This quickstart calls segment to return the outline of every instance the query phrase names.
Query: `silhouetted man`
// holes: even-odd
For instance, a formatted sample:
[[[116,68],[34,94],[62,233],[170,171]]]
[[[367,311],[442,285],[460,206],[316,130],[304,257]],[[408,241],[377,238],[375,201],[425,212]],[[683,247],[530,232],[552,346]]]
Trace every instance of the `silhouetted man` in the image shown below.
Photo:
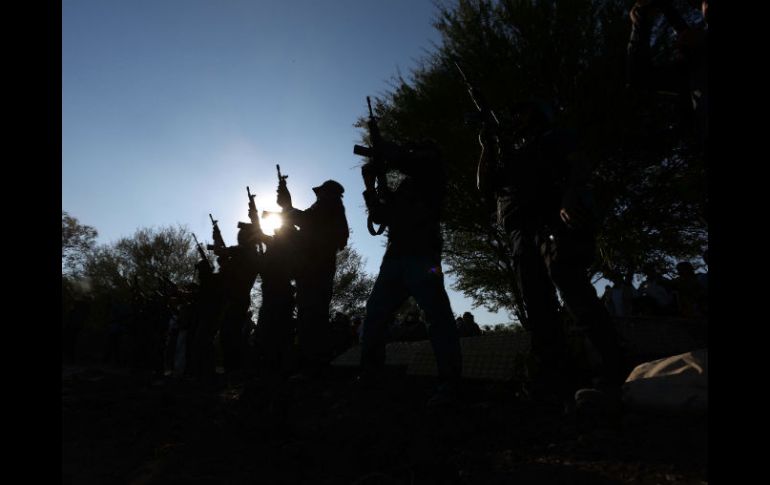
[[[221,325],[224,306],[224,297],[221,273],[215,273],[208,260],[202,259],[196,264],[199,286],[199,290],[194,301],[195,317],[197,321],[192,346],[192,357],[191,368],[193,375],[202,380],[211,382],[214,377],[216,368],[214,345],[214,338]]]
[[[294,257],[296,266],[297,302],[297,335],[301,368],[305,373],[312,374],[317,373],[330,359],[330,332],[329,309],[332,296],[337,253],[346,246],[349,235],[348,225],[342,200],[344,189],[337,181],[328,180],[319,186],[313,188],[317,198],[316,202],[306,210],[300,210],[292,207],[291,196],[286,185],[286,180],[279,182],[277,202],[283,209],[282,217],[288,224],[298,226]]]
[[[268,374],[284,377],[288,369],[290,353],[293,344],[294,322],[295,289],[291,282],[295,269],[294,261],[297,255],[294,247],[297,230],[292,226],[285,223],[275,229],[274,236],[265,236],[263,240],[267,248],[264,255],[261,276],[262,304],[259,310],[257,327],[258,331],[258,345],[265,369]]]
[[[232,376],[234,372],[239,373],[244,370],[244,355],[247,351],[246,344],[246,338],[243,334],[243,324],[248,317],[248,313],[251,302],[251,289],[261,269],[262,257],[258,252],[259,234],[254,225],[249,223],[239,223],[239,230],[237,238],[238,244],[220,251],[219,259],[220,273],[222,280],[224,296],[224,305],[221,332],[225,372]]]
[[[596,221],[591,210],[587,182],[590,171],[584,160],[574,156],[576,140],[570,131],[553,129],[549,107],[540,101],[518,103],[513,109],[512,126],[500,135],[513,135],[509,138],[496,138],[483,129],[479,137],[482,149],[477,172],[479,190],[496,198],[498,222],[510,238],[516,282],[521,291],[526,315],[524,326],[531,336],[532,354],[536,363],[531,391],[534,399],[555,397],[560,400],[571,394],[579,386],[569,377],[573,367],[566,361],[569,354],[556,291],[557,287],[566,306],[579,327],[583,328],[602,357],[602,363],[595,373],[594,386],[617,395],[625,377],[616,330],[604,306],[598,298],[586,270],[594,259]]]
[[[377,149],[384,162],[384,171],[397,171],[403,178],[394,191],[379,186],[379,194],[375,186],[377,167],[370,162],[361,168],[366,190],[363,194],[371,220],[375,223],[387,226],[387,248],[372,292],[367,302],[361,342],[362,348],[361,358],[362,382],[372,381],[384,368],[387,327],[395,312],[410,295],[424,312],[429,325],[428,332],[437,362],[439,384],[436,393],[429,402],[430,406],[444,404],[455,400],[461,374],[462,361],[458,336],[453,314],[445,289],[441,261],[443,242],[440,229],[441,212],[446,188],[446,176],[437,147],[431,143],[410,144],[403,146],[383,141]]]

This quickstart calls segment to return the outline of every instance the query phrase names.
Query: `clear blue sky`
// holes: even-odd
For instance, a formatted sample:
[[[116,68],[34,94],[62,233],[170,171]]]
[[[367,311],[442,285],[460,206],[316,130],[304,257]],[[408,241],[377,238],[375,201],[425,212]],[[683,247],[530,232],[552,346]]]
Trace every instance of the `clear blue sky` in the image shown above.
[[[99,242],[108,243],[132,234],[139,227],[183,224],[204,240],[211,241],[210,211],[218,219],[226,242],[234,245],[237,221],[247,221],[247,184],[256,195],[259,210],[275,210],[276,162],[287,175],[295,207],[306,208],[315,201],[311,188],[332,177],[346,188],[344,203],[352,230],[351,243],[367,260],[367,271],[376,275],[384,249],[383,238],[368,235],[359,166],[361,160],[351,152],[353,144],[360,141],[361,131],[352,124],[366,112],[365,96],[383,95],[399,69],[405,76],[439,37],[432,26],[435,10],[430,0],[242,1],[238,0],[132,1],[62,0],[62,209],[99,231]],[[471,310],[470,301],[448,288],[454,313],[472,310],[480,324],[509,322],[507,314],[492,315],[482,309]]]

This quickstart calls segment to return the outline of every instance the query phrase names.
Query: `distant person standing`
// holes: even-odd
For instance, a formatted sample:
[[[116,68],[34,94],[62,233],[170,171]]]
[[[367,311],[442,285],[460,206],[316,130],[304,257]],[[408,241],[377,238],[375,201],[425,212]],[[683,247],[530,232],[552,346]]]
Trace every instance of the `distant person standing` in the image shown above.
[[[482,333],[480,328],[476,322],[473,316],[470,312],[465,312],[462,317],[463,318],[458,318],[459,324],[458,328],[458,332],[461,337],[465,337],[480,336]]]
[[[706,293],[696,277],[692,264],[688,262],[681,262],[676,265],[678,276],[673,280],[672,285],[674,289],[679,316],[687,318],[698,318],[704,316],[702,309],[703,302],[705,301]]]
[[[674,296],[672,292],[672,282],[663,277],[653,266],[647,266],[644,270],[646,278],[639,287],[639,295],[635,301],[635,307],[637,312],[642,315],[665,316],[670,316],[676,314]]]
[[[631,316],[633,300],[635,296],[635,290],[633,286],[618,275],[613,278],[614,283],[610,295],[613,312],[610,312],[613,317],[626,317]]]

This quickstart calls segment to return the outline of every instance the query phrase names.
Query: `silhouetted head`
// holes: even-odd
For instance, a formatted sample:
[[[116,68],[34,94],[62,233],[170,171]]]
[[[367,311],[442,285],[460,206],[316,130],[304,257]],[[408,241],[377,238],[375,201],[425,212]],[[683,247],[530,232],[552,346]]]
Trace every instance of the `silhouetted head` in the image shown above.
[[[242,223],[242,222],[238,224],[239,228],[237,235],[237,239],[238,245],[243,246],[253,245],[257,243],[258,239],[256,229],[253,224],[249,223]]]
[[[474,322],[474,318],[473,314],[469,312],[465,312],[463,315],[463,320],[471,322]]]
[[[319,186],[313,188],[313,190],[319,199],[335,198],[339,199],[343,196],[344,190],[343,186],[337,182],[333,180],[327,180]]]
[[[677,273],[681,276],[689,276],[694,274],[694,268],[691,263],[687,262],[679,262],[676,266]]]

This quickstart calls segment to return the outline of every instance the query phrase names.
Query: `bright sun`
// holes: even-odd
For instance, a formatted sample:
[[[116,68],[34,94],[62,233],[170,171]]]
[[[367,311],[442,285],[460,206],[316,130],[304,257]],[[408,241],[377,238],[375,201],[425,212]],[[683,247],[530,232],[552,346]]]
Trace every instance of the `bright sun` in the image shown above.
[[[262,217],[260,223],[263,232],[267,235],[273,235],[276,228],[280,227],[282,223],[282,219],[280,215],[276,213],[271,213],[267,215]]]

